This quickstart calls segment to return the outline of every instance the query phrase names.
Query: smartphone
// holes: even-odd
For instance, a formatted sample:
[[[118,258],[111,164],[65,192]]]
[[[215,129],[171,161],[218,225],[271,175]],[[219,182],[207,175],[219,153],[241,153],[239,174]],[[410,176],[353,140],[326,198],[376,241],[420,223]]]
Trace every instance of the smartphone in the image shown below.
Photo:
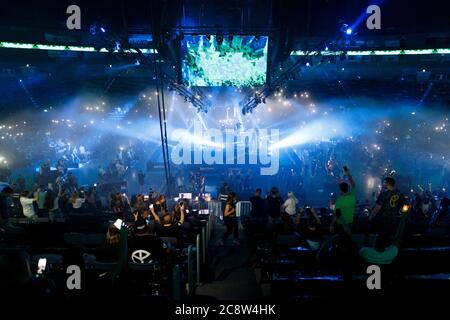
[[[154,207],[153,204],[150,204],[149,207],[151,209]]]
[[[144,195],[144,199],[146,202],[149,198],[149,196],[148,195]]]
[[[45,258],[40,258],[38,261],[38,267],[37,272],[38,274],[42,274],[45,270],[46,269],[47,259]]]
[[[123,222],[121,219],[117,219],[114,223],[114,226],[119,230],[121,229]]]
[[[401,208],[402,213],[405,213],[409,211],[409,205],[408,204],[405,204],[402,206],[402,210]]]
[[[96,187],[97,187],[97,184],[95,182],[93,186]]]

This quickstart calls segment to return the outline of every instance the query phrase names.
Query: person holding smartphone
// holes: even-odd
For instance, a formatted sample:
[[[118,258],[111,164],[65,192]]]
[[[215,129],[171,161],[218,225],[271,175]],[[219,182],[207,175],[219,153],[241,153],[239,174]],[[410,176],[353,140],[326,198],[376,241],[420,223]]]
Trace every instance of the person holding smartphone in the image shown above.
[[[229,192],[225,205],[224,214],[224,222],[227,229],[221,240],[219,240],[218,245],[223,245],[227,238],[233,233],[234,237],[234,244],[239,245],[240,243],[238,237],[239,237],[238,230],[238,221],[236,215],[236,209],[235,202],[236,194],[233,192]]]
[[[333,233],[340,231],[343,223],[347,224],[351,224],[353,221],[356,203],[356,185],[350,172],[346,166],[343,167],[345,177],[346,175],[351,187],[351,191],[347,182],[348,181],[341,182],[339,185],[340,196],[336,200],[334,208],[334,213],[332,222],[329,230]],[[340,217],[337,217],[336,212],[339,208],[341,214]]]

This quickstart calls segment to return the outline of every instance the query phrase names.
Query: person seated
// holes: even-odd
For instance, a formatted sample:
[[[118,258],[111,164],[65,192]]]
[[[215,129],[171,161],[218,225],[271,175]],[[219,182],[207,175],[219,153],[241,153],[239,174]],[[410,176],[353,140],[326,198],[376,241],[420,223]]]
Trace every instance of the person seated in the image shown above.
[[[82,211],[82,207],[85,202],[85,198],[78,194],[78,192],[73,192],[71,197],[70,197],[69,201],[72,205],[72,211],[78,213],[79,213]]]
[[[300,227],[300,232],[302,236],[308,244],[309,248],[316,251],[319,247],[322,239],[321,221],[317,215],[314,208],[307,207],[305,210],[306,218],[306,225]]]
[[[295,231],[294,223],[293,222],[291,218],[289,213],[285,212],[283,212],[281,216],[281,223],[279,223],[276,227],[276,233],[279,235],[292,235]]]
[[[180,226],[177,224],[173,223],[173,218],[171,214],[167,213],[163,216],[162,223],[156,227],[156,234],[160,237],[171,237],[178,238],[180,234]]]
[[[34,198],[29,198],[29,192],[27,191],[23,191],[20,197],[20,202],[22,206],[24,216],[32,220],[36,220],[38,217],[35,212],[33,202],[37,202],[37,195],[36,193]]]
[[[130,240],[129,250],[130,256],[130,260],[137,263],[148,263],[151,261],[155,261],[163,262],[164,258],[167,248],[162,240],[155,236],[156,235],[151,234],[146,222],[143,218],[137,217],[134,225],[133,232],[133,236]],[[142,250],[146,251],[151,254],[146,261],[136,261],[135,257],[133,260],[133,253],[137,250]]]
[[[445,196],[440,202],[439,208],[433,213],[429,226],[426,232],[427,236],[436,237],[442,236],[446,236],[449,234],[450,230],[450,199]]]
[[[143,195],[141,194],[140,194],[136,196],[136,200],[133,205],[133,208],[141,211],[142,212],[148,209],[149,208],[149,204],[147,204],[145,200]]]
[[[97,255],[97,260],[103,262],[110,263],[118,261],[119,253],[120,231],[114,224],[110,224],[106,236],[105,241],[100,251]]]
[[[402,237],[404,232],[407,215],[410,209],[409,205],[404,205],[401,210],[401,214],[400,221],[398,225],[396,233],[393,239],[390,238],[388,234],[379,234],[376,239],[374,247],[363,247],[359,249],[359,254],[362,259],[367,263],[381,265],[387,265],[391,264],[398,254]],[[352,232],[350,228],[347,224],[343,224],[343,228],[344,230],[354,242],[358,246],[353,236]]]
[[[122,201],[118,200],[116,200],[115,203],[112,208],[113,214],[114,214],[116,218],[122,218],[124,217],[124,213],[125,209],[124,209]]]
[[[172,216],[172,223],[176,224],[181,227],[185,222],[185,215],[186,205],[184,201],[181,202],[175,205],[174,210]]]
[[[151,209],[152,213],[156,213],[159,217],[159,218],[163,218],[163,216],[167,213],[166,200],[165,196],[164,195],[160,195],[156,200],[154,204],[150,206],[150,211]]]

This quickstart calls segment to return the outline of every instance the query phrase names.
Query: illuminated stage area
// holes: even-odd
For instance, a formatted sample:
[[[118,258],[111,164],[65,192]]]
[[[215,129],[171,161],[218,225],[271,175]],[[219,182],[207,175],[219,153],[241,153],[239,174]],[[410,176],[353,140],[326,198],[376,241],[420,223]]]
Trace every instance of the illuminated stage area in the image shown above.
[[[107,7],[87,1],[31,4],[21,1],[5,5],[0,15],[0,288],[10,300],[87,302],[97,296],[162,304],[169,315],[192,315],[194,311],[213,318],[212,307],[240,300],[246,303],[275,305],[275,316],[285,318],[292,305],[313,306],[333,300],[338,306],[347,300],[391,304],[399,294],[407,299],[441,298],[441,291],[450,289],[450,217],[449,212],[450,142],[450,24],[442,4],[428,5],[412,0],[408,10],[418,16],[414,21],[403,16],[403,5],[386,0],[365,4],[348,1],[189,1],[153,1],[111,1]],[[211,309],[194,309],[203,304]]]

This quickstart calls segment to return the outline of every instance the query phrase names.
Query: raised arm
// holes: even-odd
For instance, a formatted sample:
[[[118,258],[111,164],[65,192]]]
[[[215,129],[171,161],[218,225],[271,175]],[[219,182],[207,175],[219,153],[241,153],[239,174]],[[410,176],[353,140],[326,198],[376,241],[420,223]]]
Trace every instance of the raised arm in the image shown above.
[[[185,217],[185,203],[183,202],[181,202],[179,207],[178,209],[180,212],[180,219],[179,223],[182,224],[184,223]],[[174,209],[177,210],[177,208]]]
[[[155,221],[160,222],[160,218],[159,217],[157,213],[156,215],[156,213],[153,206],[151,206],[150,209],[150,211],[152,215],[155,220]]]
[[[348,178],[349,181],[352,188],[353,190],[356,186],[356,185],[352,176],[350,172],[347,167],[348,166],[344,166],[344,173]]]

